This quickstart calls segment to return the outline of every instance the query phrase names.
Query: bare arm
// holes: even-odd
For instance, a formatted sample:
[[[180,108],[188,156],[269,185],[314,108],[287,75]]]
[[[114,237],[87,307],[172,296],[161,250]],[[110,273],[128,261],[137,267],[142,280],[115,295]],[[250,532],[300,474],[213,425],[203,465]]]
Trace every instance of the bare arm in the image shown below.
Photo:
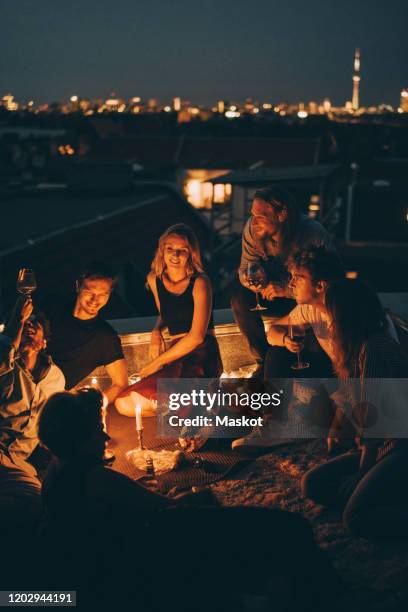
[[[160,369],[164,366],[188,354],[197,348],[204,340],[208,327],[212,305],[212,291],[210,281],[206,276],[201,276],[196,279],[193,290],[194,309],[194,313],[191,327],[188,333],[166,351],[160,355],[149,364],[139,373],[143,377],[150,375]]]
[[[163,323],[160,312],[160,303],[157,290],[156,279],[155,275],[151,272],[148,276],[148,284],[153,294],[156,306],[159,313],[154,329],[152,330],[149,351],[149,356],[151,360],[156,359],[159,355],[165,351],[165,345],[162,333]]]
[[[111,386],[104,392],[107,398],[109,403],[113,402],[121,391],[128,386],[128,375],[127,364],[125,359],[119,359],[105,366],[107,372],[112,382]]]

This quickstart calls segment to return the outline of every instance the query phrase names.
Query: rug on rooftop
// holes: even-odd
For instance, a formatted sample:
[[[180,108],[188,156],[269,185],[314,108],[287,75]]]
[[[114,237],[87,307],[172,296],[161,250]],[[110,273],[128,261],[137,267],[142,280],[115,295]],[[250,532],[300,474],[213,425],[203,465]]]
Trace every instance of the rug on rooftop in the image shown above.
[[[188,489],[194,486],[203,486],[231,476],[236,471],[248,464],[253,458],[231,451],[231,439],[210,439],[200,451],[185,454],[185,460],[179,468],[156,477],[159,491],[165,494],[174,487],[181,489]],[[127,457],[126,452],[138,447],[138,439],[134,419],[119,414],[113,409],[110,413],[108,421],[108,431],[111,438],[109,446],[115,454],[115,459],[111,468],[134,479],[138,479],[143,484],[143,480],[146,475],[144,471],[137,469]],[[156,417],[144,417],[143,422],[143,440],[145,448],[156,451],[178,449],[177,440],[158,438],[156,434]]]

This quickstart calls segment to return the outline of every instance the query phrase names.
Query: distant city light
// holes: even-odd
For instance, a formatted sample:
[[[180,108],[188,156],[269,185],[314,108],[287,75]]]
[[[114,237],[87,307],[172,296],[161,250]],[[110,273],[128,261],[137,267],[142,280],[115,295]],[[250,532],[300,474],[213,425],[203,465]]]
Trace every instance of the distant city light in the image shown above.
[[[346,278],[349,279],[357,279],[358,277],[358,272],[356,271],[347,271],[346,274]]]
[[[177,115],[177,123],[193,121],[195,117],[203,122],[209,119],[217,112],[229,119],[233,119],[253,114],[257,115],[265,111],[274,111],[277,115],[297,118],[303,120],[310,116],[327,115],[330,120],[335,121],[339,118],[346,121],[346,115],[353,115],[353,119],[363,118],[368,115],[384,115],[388,113],[408,114],[408,88],[401,88],[399,92],[400,96],[399,105],[394,107],[384,102],[363,107],[359,105],[359,94],[360,74],[358,70],[352,75],[355,86],[353,90],[353,99],[345,101],[342,105],[333,106],[328,97],[321,101],[298,102],[289,104],[283,101],[275,105],[269,102],[265,102],[258,105],[253,102],[253,98],[246,98],[244,102],[229,103],[225,100],[218,100],[215,106],[201,106],[194,101],[188,102],[182,100],[179,96],[172,98],[171,103],[161,104],[158,99],[152,98],[145,102],[138,96],[126,100],[119,98],[115,92],[111,92],[106,100],[82,98],[77,95],[69,96],[69,102],[48,104],[35,104],[34,100],[26,101],[20,104],[10,92],[0,98],[0,107],[8,111],[19,111],[38,114],[45,113],[51,110],[62,114],[81,113],[85,116],[100,113],[117,112],[125,114],[166,113],[174,111]],[[357,49],[355,59],[360,60]],[[64,148],[64,155],[70,155]]]
[[[225,116],[230,119],[241,117],[240,116],[241,113],[236,111],[230,110],[229,110],[225,112]]]
[[[331,103],[330,99],[327,98],[323,100],[323,108],[326,113],[330,112],[331,108]]]

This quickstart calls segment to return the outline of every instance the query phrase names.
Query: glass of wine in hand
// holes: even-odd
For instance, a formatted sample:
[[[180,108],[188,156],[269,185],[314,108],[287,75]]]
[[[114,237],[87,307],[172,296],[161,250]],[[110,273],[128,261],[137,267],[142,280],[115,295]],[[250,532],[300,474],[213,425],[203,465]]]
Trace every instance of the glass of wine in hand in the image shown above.
[[[260,287],[256,292],[256,306],[250,309],[250,311],[260,311],[267,310],[267,308],[260,305],[259,300],[259,290],[266,286],[267,282],[265,271],[262,265],[255,262],[248,263],[247,274],[247,281],[249,285],[255,287]]]
[[[23,268],[19,270],[17,281],[17,291],[23,295],[27,298],[30,298],[33,292],[36,290],[37,286],[35,275],[33,270],[27,268]]]
[[[303,347],[305,338],[305,326],[297,324],[293,324],[289,318],[289,325],[288,334],[291,340],[298,343],[302,345],[297,354],[297,363],[292,364],[291,367],[294,370],[301,370],[310,367],[309,362],[301,361],[300,356],[301,351]]]

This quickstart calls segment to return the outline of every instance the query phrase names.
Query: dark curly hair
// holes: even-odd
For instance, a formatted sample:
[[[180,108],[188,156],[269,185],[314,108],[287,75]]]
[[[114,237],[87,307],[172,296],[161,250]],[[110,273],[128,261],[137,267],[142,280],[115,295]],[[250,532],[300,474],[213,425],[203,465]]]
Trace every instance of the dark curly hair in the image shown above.
[[[339,256],[335,251],[324,246],[311,246],[311,247],[301,250],[293,254],[290,264],[300,268],[301,267],[309,271],[311,278],[314,283],[321,281],[333,282],[341,279],[345,277],[345,268]]]

